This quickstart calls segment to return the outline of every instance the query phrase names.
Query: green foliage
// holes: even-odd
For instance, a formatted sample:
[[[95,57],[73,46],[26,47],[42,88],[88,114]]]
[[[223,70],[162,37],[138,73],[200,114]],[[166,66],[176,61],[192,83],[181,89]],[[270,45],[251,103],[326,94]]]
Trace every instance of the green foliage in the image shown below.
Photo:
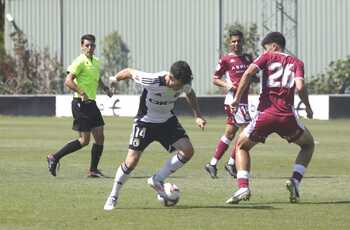
[[[102,78],[107,79],[111,76],[114,76],[116,73],[124,68],[128,67],[129,61],[130,60],[129,53],[130,52],[126,44],[122,39],[121,35],[116,31],[111,33],[104,38],[102,42],[102,57],[103,61],[102,72]],[[133,83],[128,81],[123,81],[113,85],[112,86],[114,93],[125,94],[135,93],[135,87]]]
[[[228,44],[229,36],[230,32],[235,31],[233,30],[238,30],[242,32],[244,36],[244,40],[243,53],[249,54],[250,55],[254,58],[258,56],[259,51],[258,47],[259,43],[259,38],[260,40],[257,30],[257,26],[255,23],[248,26],[243,25],[237,22],[233,23],[235,24],[229,24],[225,26],[224,47],[224,51],[227,52],[229,51]]]
[[[334,61],[329,64],[328,70],[324,73],[311,77],[311,80],[308,81],[308,87],[309,93],[314,94],[341,94],[350,93],[350,55],[345,60],[339,59],[341,60]]]
[[[17,30],[10,35],[14,46],[13,56],[6,54],[5,52],[1,53],[0,62],[0,94],[49,94],[62,93],[63,77],[63,67],[56,58],[52,58],[47,49],[40,51],[29,48],[26,36],[22,31]]]

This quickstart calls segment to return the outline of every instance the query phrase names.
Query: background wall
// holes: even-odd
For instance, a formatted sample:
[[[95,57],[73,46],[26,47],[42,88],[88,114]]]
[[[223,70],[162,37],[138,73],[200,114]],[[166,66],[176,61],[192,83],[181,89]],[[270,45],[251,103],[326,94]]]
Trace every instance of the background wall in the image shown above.
[[[177,59],[186,59],[191,65],[195,74],[194,87],[199,95],[204,95],[215,92],[216,88],[211,84],[211,77],[217,62],[219,47],[219,0],[73,0],[6,0],[6,13],[11,13],[19,27],[28,35],[30,44],[38,48],[47,47],[53,55],[60,56],[61,42],[63,42],[63,57],[65,67],[80,53],[79,40],[83,33],[94,33],[97,37],[97,55],[100,55],[100,41],[108,34],[116,30],[121,34],[123,39],[129,47],[132,60],[130,66],[150,72],[168,69],[169,65]],[[348,41],[350,36],[350,0],[298,0],[297,4],[298,26],[298,56],[305,61],[306,76],[308,76],[324,71],[330,61],[346,57],[350,52],[350,45]],[[261,36],[263,32],[263,11],[267,15],[273,16],[276,9],[276,0],[222,0],[222,26],[236,22],[244,24],[257,23]],[[11,49],[11,43],[8,35],[13,28],[6,21],[6,49]],[[60,30],[60,1],[63,5],[62,12],[63,31]],[[284,0],[285,4],[293,0]],[[296,45],[289,42],[290,47]]]

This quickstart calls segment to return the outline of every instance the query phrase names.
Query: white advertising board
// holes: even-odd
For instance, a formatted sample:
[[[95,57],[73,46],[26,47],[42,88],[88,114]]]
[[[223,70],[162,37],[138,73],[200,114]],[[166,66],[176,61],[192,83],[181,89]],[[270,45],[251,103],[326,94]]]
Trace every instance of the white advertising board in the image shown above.
[[[137,96],[123,95],[115,95],[110,98],[105,95],[97,95],[96,103],[100,110],[103,116],[123,116],[132,117],[136,115],[138,108],[139,100],[140,96],[136,95]],[[72,116],[71,107],[72,95],[57,95],[56,98],[56,116],[59,117]]]

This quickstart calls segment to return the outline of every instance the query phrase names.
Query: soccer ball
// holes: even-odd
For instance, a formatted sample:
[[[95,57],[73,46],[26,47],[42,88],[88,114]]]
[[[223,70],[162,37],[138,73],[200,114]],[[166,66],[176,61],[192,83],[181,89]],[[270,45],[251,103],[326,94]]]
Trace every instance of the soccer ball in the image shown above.
[[[180,191],[178,187],[174,184],[170,183],[165,183],[164,186],[164,191],[167,197],[167,199],[165,199],[158,194],[157,197],[157,198],[163,205],[167,207],[176,205],[178,202],[180,198]]]

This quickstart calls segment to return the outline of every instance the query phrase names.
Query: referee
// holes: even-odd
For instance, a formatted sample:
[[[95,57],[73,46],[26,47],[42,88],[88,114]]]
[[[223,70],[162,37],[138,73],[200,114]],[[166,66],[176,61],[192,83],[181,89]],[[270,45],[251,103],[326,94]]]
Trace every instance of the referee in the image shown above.
[[[68,143],[55,153],[48,155],[47,159],[49,172],[54,176],[56,176],[56,169],[61,158],[80,149],[89,144],[91,133],[95,141],[91,150],[91,158],[90,169],[88,173],[88,177],[102,177],[104,176],[97,168],[99,161],[103,151],[104,137],[104,120],[95,102],[98,85],[100,84],[108,96],[111,97],[112,93],[108,87],[104,85],[100,78],[100,61],[94,56],[95,46],[95,36],[91,34],[86,34],[81,37],[81,45],[82,54],[76,58],[68,68],[68,73],[65,80],[65,85],[69,88],[74,91],[74,97],[72,101],[73,127],[79,134],[79,138]]]

